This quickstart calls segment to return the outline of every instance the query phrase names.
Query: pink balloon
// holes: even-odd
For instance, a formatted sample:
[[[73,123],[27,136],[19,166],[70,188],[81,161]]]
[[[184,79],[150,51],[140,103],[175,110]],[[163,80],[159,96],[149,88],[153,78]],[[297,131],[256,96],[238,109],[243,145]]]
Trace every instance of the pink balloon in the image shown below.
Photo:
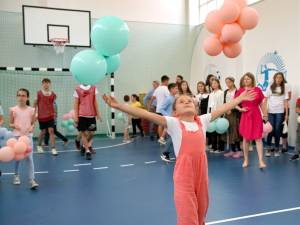
[[[259,17],[257,11],[253,8],[249,7],[245,7],[241,12],[240,16],[238,20],[238,22],[243,29],[248,30],[255,28],[257,26],[259,19]]]
[[[243,35],[243,29],[236,23],[231,23],[233,24],[228,24],[224,25],[224,26],[222,30],[221,38],[222,42],[229,44],[236,43],[240,41],[242,39]]]
[[[18,140],[18,141],[23,142],[27,145],[30,145],[31,144],[31,140],[26,136],[21,136]]]
[[[240,7],[240,9],[242,9],[248,5],[247,2],[247,0],[225,0],[224,3],[224,4],[229,2],[234,3]]]
[[[226,45],[224,46],[223,51],[224,55],[228,57],[229,58],[234,58],[238,56],[241,52],[242,47],[241,46],[239,43],[234,43],[236,44],[232,44]]]
[[[30,146],[28,146],[26,152],[27,153],[31,153],[32,151],[32,147]]]
[[[11,138],[7,140],[6,145],[12,148],[14,147],[14,146],[17,142],[18,141],[14,138]]]
[[[75,116],[75,114],[74,110],[71,110],[69,113],[69,114],[71,117],[72,118],[76,117]]]
[[[268,133],[272,132],[272,128],[273,129],[271,124],[268,122],[266,123],[264,123],[263,126],[263,133],[270,134]]]
[[[208,55],[213,56],[215,56],[221,53],[223,48],[223,47],[219,39],[213,36],[212,36],[210,37],[209,37],[205,40],[203,45],[204,49]]]
[[[14,146],[14,150],[16,154],[21,154],[25,153],[26,149],[27,151],[28,146],[23,142],[18,141]]]
[[[18,161],[24,159],[26,157],[25,153],[23,154],[16,154],[14,158],[17,162]]]
[[[205,25],[208,31],[210,31],[212,33],[221,33],[222,28],[224,24],[223,24],[220,16],[220,12],[219,10],[215,10],[211,12],[207,15],[205,22]]]
[[[0,161],[7,162],[8,162],[14,159],[15,155],[15,154],[12,148],[7,146],[6,146],[0,149]]]
[[[63,120],[67,120],[71,118],[71,116],[69,114],[68,112],[68,114],[64,114],[62,117]]]
[[[236,22],[235,21],[238,19],[240,15],[240,8],[236,3],[232,2],[225,2],[221,8],[220,11],[220,15],[221,19],[224,24]]]

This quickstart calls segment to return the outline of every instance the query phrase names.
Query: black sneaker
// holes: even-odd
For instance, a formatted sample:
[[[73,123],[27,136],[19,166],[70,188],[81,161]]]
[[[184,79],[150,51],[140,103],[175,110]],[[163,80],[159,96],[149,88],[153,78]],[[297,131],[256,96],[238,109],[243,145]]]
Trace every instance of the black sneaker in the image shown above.
[[[89,147],[89,149],[92,154],[96,154],[96,151],[91,147]]]
[[[75,141],[75,145],[77,150],[78,150],[82,149],[80,147],[80,141],[76,140]]]
[[[92,155],[91,152],[86,152],[86,160],[91,160],[92,159]]]
[[[83,157],[85,153],[85,149],[84,146],[80,146],[80,153]]]
[[[295,161],[300,159],[299,155],[297,154],[293,155],[290,159],[290,161]]]
[[[288,151],[288,149],[284,148],[283,148],[281,152],[283,153],[287,153]]]
[[[164,154],[160,154],[162,155],[160,156],[163,161],[167,162],[171,162],[170,158],[168,153],[162,153]]]

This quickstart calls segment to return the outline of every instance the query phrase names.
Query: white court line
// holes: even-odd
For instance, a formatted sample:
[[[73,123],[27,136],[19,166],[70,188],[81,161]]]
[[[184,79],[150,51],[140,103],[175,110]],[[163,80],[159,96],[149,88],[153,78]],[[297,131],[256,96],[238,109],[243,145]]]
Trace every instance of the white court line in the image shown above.
[[[84,163],[80,164],[76,164],[72,165],[75,167],[84,166],[90,166],[92,164],[90,163]]]
[[[2,173],[2,175],[14,175],[16,173],[12,173],[8,172],[9,173]]]
[[[171,160],[175,160],[177,158],[170,158]]]
[[[96,168],[92,168],[95,170],[99,170],[108,169],[110,167],[100,167]]]
[[[46,171],[39,171],[35,172],[35,174],[48,174],[50,172]]]
[[[232,218],[221,220],[210,222],[206,223],[206,225],[210,225],[217,224],[225,223],[234,221],[247,219],[251,218],[264,216],[269,215],[281,213],[293,211],[300,210],[300,207],[294,207],[296,208],[291,208],[279,210],[267,212],[255,214],[239,217]]]
[[[123,164],[125,165],[120,165],[120,167],[127,167],[134,166],[134,164]]]
[[[147,164],[152,164],[158,162],[156,161],[150,161],[146,162],[143,163]]]
[[[76,169],[72,170],[64,170],[65,173],[70,172],[79,172],[79,169]]]

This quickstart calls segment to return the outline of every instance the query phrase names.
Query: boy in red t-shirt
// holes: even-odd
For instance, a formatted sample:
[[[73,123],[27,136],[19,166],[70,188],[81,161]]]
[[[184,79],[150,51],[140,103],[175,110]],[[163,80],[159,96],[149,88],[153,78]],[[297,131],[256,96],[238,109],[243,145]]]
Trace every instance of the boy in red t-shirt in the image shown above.
[[[56,99],[56,94],[52,91],[50,89],[51,84],[51,80],[47,78],[46,78],[42,80],[42,89],[37,92],[37,98],[34,105],[37,115],[39,123],[40,130],[41,130],[38,140],[37,152],[39,153],[43,153],[44,151],[42,147],[42,141],[45,135],[46,131],[47,130],[48,130],[50,138],[50,140],[52,155],[56,156],[58,153],[55,147],[55,138],[54,134],[55,118],[55,113],[54,102]]]
[[[296,133],[296,144],[294,154],[290,159],[290,161],[295,161],[300,159],[299,155],[300,153],[300,126],[299,122],[300,122],[298,118],[297,117],[298,123]],[[299,117],[300,115],[300,97],[298,97],[296,104],[296,113],[297,113]]]
[[[81,132],[82,138],[83,147],[82,149],[82,153],[85,154],[87,160],[92,160],[92,153],[95,152],[92,147],[94,133],[97,128],[96,123],[96,119],[100,119],[100,114],[98,109],[98,105],[96,97],[98,93],[96,86],[86,85],[77,86],[73,95],[75,99],[74,107],[75,117],[75,122],[77,126],[78,131]]]

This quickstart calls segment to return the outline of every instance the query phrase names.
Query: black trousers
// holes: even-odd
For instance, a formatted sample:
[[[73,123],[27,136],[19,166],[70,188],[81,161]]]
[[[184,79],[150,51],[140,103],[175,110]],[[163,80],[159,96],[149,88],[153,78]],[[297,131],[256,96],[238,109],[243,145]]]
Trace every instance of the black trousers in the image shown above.
[[[55,136],[61,139],[62,141],[67,142],[68,140],[67,138],[58,131],[56,125],[54,127],[54,132]],[[49,143],[49,138],[50,138],[49,134],[48,129],[46,129],[46,133],[44,139],[45,146],[46,145],[50,144]]]
[[[135,137],[136,133],[136,128],[137,126],[139,130],[142,137],[144,136],[143,129],[141,125],[141,119],[136,119],[132,118],[132,124],[133,134]]]
[[[218,132],[213,132],[210,137],[211,139],[212,148],[213,150],[217,150],[224,151],[225,144],[223,140],[222,139],[222,135],[217,133]]]

